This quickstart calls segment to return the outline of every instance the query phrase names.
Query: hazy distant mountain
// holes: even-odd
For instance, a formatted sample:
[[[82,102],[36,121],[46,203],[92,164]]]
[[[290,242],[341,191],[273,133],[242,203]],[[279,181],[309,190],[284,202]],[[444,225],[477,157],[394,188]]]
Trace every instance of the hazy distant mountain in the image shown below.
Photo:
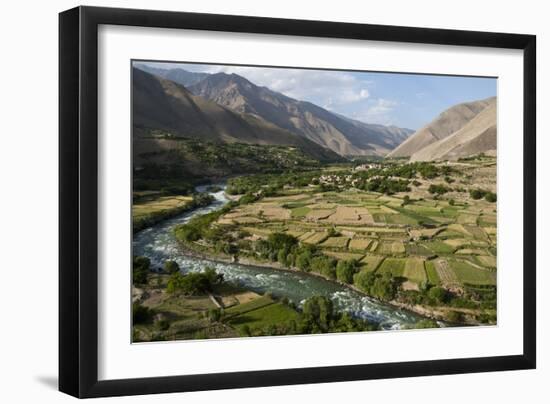
[[[417,131],[400,145],[388,154],[387,157],[410,157],[414,160],[429,160],[442,159],[448,156],[460,157],[469,154],[473,154],[496,149],[496,96],[487,99],[455,105],[442,113],[427,125]],[[494,146],[490,139],[492,138],[490,126],[494,126]],[[483,116],[475,120],[488,107],[492,107]],[[483,134],[483,137],[468,145],[467,144]],[[455,140],[443,141],[451,137]],[[465,144],[458,144],[459,140]],[[485,129],[489,132],[484,133]]]
[[[457,131],[446,137],[436,142],[431,144],[416,152],[411,157],[411,161],[429,161],[442,159],[451,160],[473,155],[481,153],[496,154],[497,139],[496,116],[497,118],[496,96],[482,102],[487,102],[487,106]]]
[[[299,101],[264,87],[257,86],[245,78],[235,74],[218,73],[210,75],[193,85],[189,86],[189,90],[195,94],[215,102],[233,110],[243,113],[251,114],[282,128],[311,140],[344,156],[361,155],[384,155],[397,146],[414,131],[407,129],[368,124],[335,114],[309,102]]]
[[[192,72],[179,68],[167,69],[152,67],[148,65],[140,63],[138,63],[134,66],[141,70],[166,79],[173,81],[186,87],[194,84],[200,81],[205,78],[210,74],[206,73]]]
[[[183,86],[174,82],[145,72],[134,67],[133,72],[133,119],[134,141],[151,136],[151,131],[158,130],[165,131],[176,137],[194,138],[207,141],[219,141],[227,143],[240,143],[296,146],[309,155],[320,160],[339,160],[339,156],[330,150],[326,149],[311,141],[276,126],[255,115],[240,113],[193,94]]]

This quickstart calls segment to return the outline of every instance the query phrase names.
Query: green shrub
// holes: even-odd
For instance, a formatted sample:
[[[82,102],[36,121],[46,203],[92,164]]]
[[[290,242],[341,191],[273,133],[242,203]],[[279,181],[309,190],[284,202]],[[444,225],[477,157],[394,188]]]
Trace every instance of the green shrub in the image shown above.
[[[439,287],[433,287],[428,290],[427,294],[430,299],[437,303],[445,303],[448,299],[448,295],[447,291],[443,288]]]
[[[150,268],[150,262],[149,258],[141,256],[133,256],[133,267],[132,276],[134,284],[147,284],[147,278]]]
[[[164,264],[164,269],[167,273],[172,274],[180,271],[180,268],[176,261],[167,260]]]
[[[478,200],[484,197],[485,194],[484,191],[483,191],[479,189],[473,189],[475,190],[470,190],[470,195],[472,199],[477,200]]]
[[[493,203],[497,201],[497,195],[495,193],[491,192],[487,192],[485,195],[485,200],[489,202]]]

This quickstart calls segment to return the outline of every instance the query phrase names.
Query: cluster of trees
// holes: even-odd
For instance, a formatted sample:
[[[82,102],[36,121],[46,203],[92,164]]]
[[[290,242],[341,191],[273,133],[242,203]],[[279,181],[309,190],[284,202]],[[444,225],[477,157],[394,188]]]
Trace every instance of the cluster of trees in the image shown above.
[[[398,291],[399,280],[393,277],[391,273],[387,272],[380,274],[370,271],[361,271],[354,276],[354,284],[360,289],[369,295],[374,297],[380,300],[387,301],[393,300],[396,296]]]
[[[341,313],[335,310],[332,301],[328,298],[324,296],[314,296],[309,298],[304,302],[302,310],[302,317],[300,325],[301,333],[306,333],[310,334],[315,333],[339,332],[360,331],[368,331],[378,329],[378,325],[354,318],[347,313]]]
[[[487,201],[493,203],[497,201],[497,197],[496,193],[493,193],[493,192],[480,189],[472,189],[474,190],[470,190],[470,195],[472,199],[477,200],[484,198]]]
[[[341,190],[342,186],[351,186],[348,181],[350,174],[355,183],[355,187],[359,189],[391,195],[400,192],[410,192],[410,180],[414,180],[415,187],[421,184],[414,178],[421,177],[427,179],[431,179],[441,176],[452,182],[449,176],[454,170],[449,166],[439,166],[426,162],[417,162],[407,164],[396,164],[388,163],[379,168],[373,168],[359,172],[344,171],[328,172],[321,172],[316,170],[299,172],[289,171],[277,174],[261,174],[237,177],[229,180],[226,192],[233,195],[248,195],[252,202],[254,197],[276,195],[279,190],[286,186],[296,186],[319,185],[324,192]],[[318,177],[322,174],[335,177],[337,181],[333,184],[319,183]]]
[[[171,294],[178,293],[186,295],[202,295],[212,291],[215,285],[221,284],[223,281],[223,274],[219,274],[212,268],[208,267],[202,272],[194,272],[183,275],[181,272],[174,272],[170,277],[167,284],[167,292]]]
[[[284,233],[271,233],[266,240],[259,240],[255,245],[255,251],[262,259],[266,259],[273,262],[277,262],[286,267],[295,267],[304,272],[313,272],[318,273],[330,279],[337,280],[349,284],[353,283],[353,276],[359,269],[359,263],[355,260],[338,260],[332,257],[326,255],[319,249],[312,245],[299,243],[297,238]]]
[[[391,177],[399,177],[407,179],[413,179],[419,176],[425,179],[432,179],[441,176],[449,176],[454,170],[448,166],[438,166],[428,162],[413,162],[415,163],[401,164],[388,163],[380,168],[372,168],[363,172],[366,177],[382,176]]]
[[[242,176],[229,179],[226,188],[226,192],[231,195],[256,194],[254,195],[270,196],[274,195],[285,186],[306,186],[314,182],[314,179],[320,175],[320,171],[304,171],[300,172],[294,171],[288,171],[276,174],[259,174],[246,176]]]
[[[431,184],[428,189],[428,192],[432,194],[442,195],[448,192],[452,191],[452,188],[446,186],[441,184]]]
[[[481,153],[472,156],[464,157],[458,159],[459,162],[464,162],[471,161],[480,160],[486,157],[485,153],[481,152]]]
[[[379,329],[378,324],[373,323],[352,317],[349,313],[342,313],[335,310],[333,303],[330,299],[324,296],[313,296],[305,300],[299,316],[297,320],[292,320],[275,325],[271,324],[260,328],[252,328],[247,325],[241,327],[240,331],[242,335],[248,336],[271,335],[315,334],[335,332],[370,331]],[[288,299],[283,299],[282,302],[295,309],[292,303],[288,303]]]
[[[398,192],[408,192],[411,190],[409,186],[409,181],[401,179],[394,179],[387,177],[376,177],[368,180],[363,180],[357,183],[356,187],[359,189],[374,192],[383,193],[389,195],[394,194]]]

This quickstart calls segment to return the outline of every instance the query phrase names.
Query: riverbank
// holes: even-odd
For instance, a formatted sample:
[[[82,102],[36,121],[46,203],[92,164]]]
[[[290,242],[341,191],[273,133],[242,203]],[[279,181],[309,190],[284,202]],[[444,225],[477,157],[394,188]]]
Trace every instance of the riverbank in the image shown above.
[[[471,315],[471,311],[463,309],[445,308],[430,308],[419,305],[408,305],[394,300],[390,301],[383,301],[369,295],[354,285],[344,283],[316,272],[307,272],[301,271],[297,268],[291,268],[285,267],[275,262],[270,262],[253,259],[252,257],[241,257],[237,258],[227,255],[206,253],[196,250],[194,250],[184,243],[178,242],[182,252],[188,256],[209,261],[216,263],[231,264],[238,264],[247,267],[257,267],[314,277],[319,278],[350,290],[360,295],[384,305],[388,306],[400,311],[407,311],[423,318],[441,322],[447,322],[445,315],[447,311],[463,311]],[[478,326],[482,323],[466,321],[458,325],[467,325]]]

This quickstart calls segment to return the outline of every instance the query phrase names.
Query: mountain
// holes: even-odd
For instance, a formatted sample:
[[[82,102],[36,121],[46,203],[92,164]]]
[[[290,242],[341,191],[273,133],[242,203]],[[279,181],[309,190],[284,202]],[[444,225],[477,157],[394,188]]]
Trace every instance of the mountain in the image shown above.
[[[397,146],[406,138],[413,133],[413,130],[369,124],[347,118],[329,111],[309,102],[299,101],[264,87],[257,86],[242,76],[234,74],[217,73],[208,76],[202,80],[188,87],[191,92],[197,95],[239,112],[253,115],[286,130],[311,140],[322,146],[330,149],[343,156],[364,155],[384,155]]]
[[[207,73],[191,72],[180,68],[166,69],[153,67],[142,63],[138,63],[133,66],[141,70],[159,77],[173,81],[186,87],[194,84],[206,78],[209,74]]]
[[[452,136],[465,127],[483,111],[491,105],[495,105],[495,116],[494,123],[496,129],[496,97],[486,99],[477,101],[458,104],[444,111],[431,122],[417,131],[401,144],[387,155],[387,157],[410,157],[416,154],[415,159],[432,159],[443,158],[445,145],[440,148],[434,146],[425,153],[419,153],[425,148],[437,143],[441,142],[445,139]],[[466,139],[477,133],[477,126],[473,124],[469,126],[469,136],[462,135],[454,140],[462,138]],[[463,154],[467,152],[468,148],[464,147],[461,151],[455,149],[455,154]],[[477,148],[472,145],[471,150],[475,150],[486,147],[480,144]],[[449,141],[447,144],[447,148],[453,142]],[[435,152],[436,148],[439,152]]]
[[[497,139],[496,116],[497,118],[496,98],[490,98],[487,106],[461,128],[452,134],[417,151],[411,157],[411,161],[454,160],[459,158],[478,154],[482,152],[496,155]]]
[[[145,72],[137,68],[133,68],[133,123],[134,143],[138,144],[140,139],[148,140],[136,147],[141,153],[148,152],[142,148],[143,144],[151,145],[151,152],[155,151],[154,144],[161,141],[151,141],[151,136],[154,131],[167,132],[170,136],[205,141],[231,143],[244,143],[260,145],[276,145],[295,146],[311,157],[323,161],[338,161],[342,159],[337,154],[320,146],[314,142],[285,130],[252,114],[239,113],[198,96],[194,95],[183,86],[174,82]]]

